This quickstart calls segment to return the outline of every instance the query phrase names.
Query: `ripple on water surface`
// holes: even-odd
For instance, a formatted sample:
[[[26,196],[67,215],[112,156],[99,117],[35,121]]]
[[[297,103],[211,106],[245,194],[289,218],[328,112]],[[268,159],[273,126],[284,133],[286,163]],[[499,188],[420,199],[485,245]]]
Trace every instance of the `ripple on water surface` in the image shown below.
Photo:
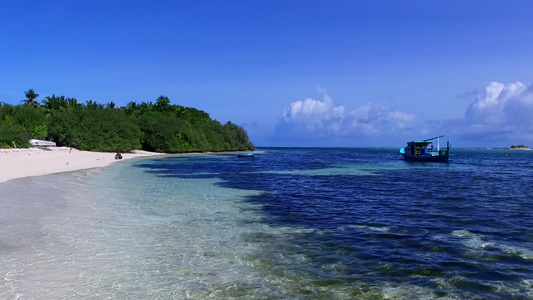
[[[451,164],[410,164],[398,159],[386,149],[273,149],[258,153],[254,159],[236,159],[234,155],[220,155],[149,159],[96,170],[16,180],[0,185],[0,193],[11,196],[0,203],[0,270],[5,278],[0,284],[0,299],[75,298],[254,299],[415,299],[532,298],[532,267],[531,204],[528,198],[533,192],[527,180],[531,170],[512,163],[515,158],[525,160],[523,156],[505,156],[491,152],[458,152]]]
[[[242,242],[241,238],[257,221],[255,215],[248,213],[250,204],[244,205],[239,199],[258,192],[216,187],[216,180],[164,180],[126,165],[90,174],[86,172],[53,175],[13,181],[2,187],[2,192],[9,193],[19,199],[28,199],[28,203],[14,202],[2,204],[12,211],[2,210],[1,214],[22,211],[28,215],[10,214],[10,228],[2,227],[3,240],[0,244],[3,257],[4,282],[0,287],[1,298],[91,298],[111,297],[122,298],[222,298],[267,293],[273,295],[277,293],[261,275],[249,266],[245,253],[253,253],[253,246]]]

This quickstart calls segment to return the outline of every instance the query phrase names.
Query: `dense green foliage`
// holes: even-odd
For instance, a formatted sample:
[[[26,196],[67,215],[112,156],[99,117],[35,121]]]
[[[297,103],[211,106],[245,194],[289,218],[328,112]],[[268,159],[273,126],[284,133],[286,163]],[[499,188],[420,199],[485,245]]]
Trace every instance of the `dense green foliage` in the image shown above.
[[[169,104],[171,100],[161,95],[155,103],[149,102],[136,103],[131,101],[126,107],[118,107],[112,102],[104,105],[91,101],[81,104],[75,99],[55,96],[47,97],[39,104],[35,100],[38,96],[31,88],[26,94],[27,100],[23,100],[24,104],[18,105],[0,104],[0,148],[13,147],[13,141],[17,147],[29,147],[29,138],[55,141],[58,146],[74,147],[81,150],[100,151],[114,151],[123,152],[135,149],[170,153],[189,152],[251,150],[256,149],[249,140],[245,130],[230,122],[223,125],[209,117],[208,113],[192,108]]]
[[[19,147],[28,147],[30,146],[28,138],[28,134],[24,127],[9,119],[7,120],[0,121],[0,148],[6,148],[14,146]]]

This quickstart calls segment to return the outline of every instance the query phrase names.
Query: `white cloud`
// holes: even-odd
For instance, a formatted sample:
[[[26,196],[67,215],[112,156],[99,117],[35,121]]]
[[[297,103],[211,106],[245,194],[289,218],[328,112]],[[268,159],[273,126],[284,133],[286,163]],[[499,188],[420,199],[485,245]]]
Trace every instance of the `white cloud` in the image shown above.
[[[465,114],[466,119],[473,123],[481,126],[489,124],[500,124],[502,125],[531,123],[533,114],[531,114],[533,107],[533,100],[532,85],[527,86],[520,82],[512,83],[506,85],[498,82],[492,82],[487,87],[484,93],[478,96],[476,100],[468,108]]]
[[[424,120],[412,114],[394,109],[388,106],[371,103],[350,109],[335,104],[325,91],[319,90],[323,95],[323,100],[309,99],[294,102],[283,112],[282,117],[275,129],[275,138],[287,141],[299,141],[301,145],[334,145],[342,144],[341,138],[345,140],[345,145],[376,145],[380,143],[390,146],[411,139],[443,134],[463,146],[505,147],[515,143],[533,145],[533,85],[519,82],[505,84],[492,81],[481,93],[467,95],[474,98],[472,102],[465,110],[464,116],[445,120]]]
[[[520,82],[505,84],[497,82],[491,82],[482,93],[478,94],[475,100],[467,107],[464,117],[445,122],[444,125],[448,126],[458,135],[465,139],[478,140],[485,140],[500,141],[504,147],[508,142],[533,141],[533,87],[531,84],[527,85]]]
[[[282,114],[282,118],[276,127],[276,133],[279,137],[288,139],[307,140],[328,138],[329,139],[347,137],[380,137],[393,134],[399,130],[407,128],[413,124],[416,119],[414,115],[408,113],[395,110],[389,107],[370,103],[347,112],[344,106],[335,106],[332,100],[324,90],[319,90],[323,95],[323,100],[318,100],[309,98],[302,101],[293,102]]]
[[[507,123],[509,117],[506,113],[506,106],[520,100],[520,99],[527,90],[526,86],[520,82],[512,83],[507,85],[496,82],[491,82],[486,88],[484,93],[478,95],[476,101],[471,104],[467,109],[465,115],[466,118],[475,123],[492,124],[503,124]]]
[[[291,124],[293,128],[299,131],[322,132],[334,133],[341,129],[340,123],[342,123],[344,112],[344,106],[339,106],[335,107],[330,97],[323,90],[324,101],[321,101],[309,98],[302,101],[298,101],[291,103],[290,107],[283,112],[282,123]]]

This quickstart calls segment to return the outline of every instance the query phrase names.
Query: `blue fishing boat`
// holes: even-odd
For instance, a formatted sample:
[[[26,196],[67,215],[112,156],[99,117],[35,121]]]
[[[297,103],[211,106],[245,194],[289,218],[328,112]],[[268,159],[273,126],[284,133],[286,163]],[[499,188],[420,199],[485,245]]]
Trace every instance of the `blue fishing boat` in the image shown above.
[[[237,157],[254,157],[255,155],[255,153],[253,152],[249,153],[237,153]]]
[[[446,148],[440,148],[440,139],[443,135],[419,141],[414,141],[408,142],[406,147],[400,149],[400,153],[404,159],[404,160],[409,161],[432,162],[448,162],[449,158],[450,143],[448,140]]]

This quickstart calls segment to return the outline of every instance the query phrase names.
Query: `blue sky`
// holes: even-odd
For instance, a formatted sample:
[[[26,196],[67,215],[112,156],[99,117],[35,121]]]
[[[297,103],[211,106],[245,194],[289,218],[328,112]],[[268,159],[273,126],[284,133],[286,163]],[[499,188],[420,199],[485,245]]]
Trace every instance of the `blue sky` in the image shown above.
[[[40,96],[39,101],[52,94],[105,103],[112,101],[121,106],[131,101],[155,101],[161,94],[169,97],[172,103],[204,110],[221,123],[230,121],[244,127],[255,146],[324,146],[328,147],[403,146],[406,141],[444,134],[456,147],[507,147],[513,144],[533,145],[533,32],[533,1],[277,1],[231,1],[53,1],[2,0],[0,6],[0,103],[20,104],[26,90],[33,88]]]

